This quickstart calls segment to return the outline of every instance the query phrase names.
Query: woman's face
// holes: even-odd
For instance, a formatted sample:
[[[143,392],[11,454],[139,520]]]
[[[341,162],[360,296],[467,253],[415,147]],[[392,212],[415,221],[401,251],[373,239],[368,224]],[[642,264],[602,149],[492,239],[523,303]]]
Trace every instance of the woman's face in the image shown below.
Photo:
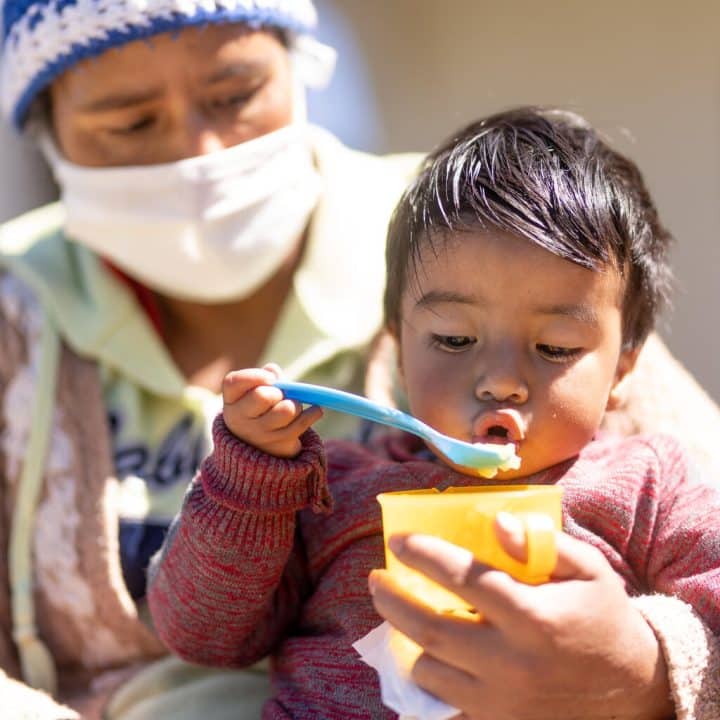
[[[97,167],[164,163],[201,155],[255,138],[287,125],[292,119],[293,86],[287,49],[277,35],[267,31],[252,31],[241,25],[230,24],[186,29],[178,33],[167,33],[109,50],[97,58],[85,60],[60,76],[51,86],[51,117],[57,143],[66,158],[77,164]]]

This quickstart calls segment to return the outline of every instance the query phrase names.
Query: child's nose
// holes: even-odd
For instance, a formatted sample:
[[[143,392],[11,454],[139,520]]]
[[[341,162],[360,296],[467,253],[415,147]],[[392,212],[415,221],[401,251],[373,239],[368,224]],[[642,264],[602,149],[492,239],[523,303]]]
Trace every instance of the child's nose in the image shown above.
[[[486,367],[480,374],[476,383],[475,393],[477,398],[484,401],[509,402],[516,404],[521,404],[526,402],[528,398],[528,386],[519,368],[508,359],[491,367]]]

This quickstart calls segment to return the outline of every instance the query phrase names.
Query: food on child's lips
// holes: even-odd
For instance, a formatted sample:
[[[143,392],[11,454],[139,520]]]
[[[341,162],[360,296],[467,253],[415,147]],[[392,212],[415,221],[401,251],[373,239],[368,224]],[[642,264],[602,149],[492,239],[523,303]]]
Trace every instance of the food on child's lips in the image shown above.
[[[507,443],[502,446],[506,452],[506,457],[498,464],[496,469],[483,467],[477,470],[478,475],[487,478],[491,478],[495,476],[498,471],[503,471],[519,469],[521,464],[521,458],[515,453],[515,443]],[[482,448],[487,446],[487,443],[473,443],[473,445]]]
[[[521,464],[521,459],[516,453],[516,444],[511,442],[500,444],[488,442],[461,443],[458,440],[457,447],[464,445],[469,449],[465,452],[457,451],[451,456],[446,452],[431,443],[430,444],[435,453],[439,455],[450,465],[464,474],[474,475],[488,479],[494,478],[498,472],[518,469]]]
[[[511,407],[484,412],[474,420],[472,431],[472,439],[474,447],[483,448],[492,448],[503,451],[503,455],[497,465],[498,471],[514,470],[520,468],[521,460],[516,453],[517,446],[525,437],[526,426],[520,413]],[[493,477],[495,473],[490,474],[482,471],[477,473],[484,477]]]

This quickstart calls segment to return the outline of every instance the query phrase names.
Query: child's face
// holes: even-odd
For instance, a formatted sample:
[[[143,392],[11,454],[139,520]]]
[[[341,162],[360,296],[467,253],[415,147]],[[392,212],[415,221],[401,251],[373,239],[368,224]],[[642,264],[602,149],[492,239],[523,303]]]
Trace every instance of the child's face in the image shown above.
[[[401,302],[400,367],[412,413],[445,434],[470,442],[514,442],[522,461],[521,469],[499,474],[504,478],[524,477],[574,456],[592,439],[609,402],[619,390],[618,383],[634,363],[635,353],[621,351],[622,337],[621,316],[622,280],[612,267],[603,272],[593,272],[556,256],[526,240],[507,234],[468,233],[455,236],[436,254],[426,245],[416,283],[411,277]]]

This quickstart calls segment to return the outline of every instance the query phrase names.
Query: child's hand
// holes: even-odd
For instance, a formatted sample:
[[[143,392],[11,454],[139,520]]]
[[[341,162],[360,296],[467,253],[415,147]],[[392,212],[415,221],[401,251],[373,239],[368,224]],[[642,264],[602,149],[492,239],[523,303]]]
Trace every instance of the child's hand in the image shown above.
[[[462,718],[557,720],[572,718],[664,718],[674,716],[665,662],[653,631],[632,605],[619,578],[599,551],[563,533],[557,533],[558,565],[552,581],[540,586],[528,586],[475,561],[468,552],[437,538],[422,535],[396,536],[390,545],[399,559],[457,593],[483,613],[486,622],[475,622],[461,617],[434,613],[406,594],[385,570],[372,571],[370,583],[376,610],[394,626],[414,640],[425,650],[412,671],[417,684],[462,711]],[[521,524],[508,516],[497,524],[498,535],[509,552],[517,557],[524,555],[524,536]]]
[[[301,447],[300,436],[315,422],[322,417],[322,409],[314,406],[303,410],[301,403],[285,399],[281,390],[272,385],[280,378],[280,369],[277,365],[269,364],[263,367],[230,372],[224,379],[222,388],[223,400],[223,418],[228,429],[241,440],[275,456],[289,458],[299,454]]]

